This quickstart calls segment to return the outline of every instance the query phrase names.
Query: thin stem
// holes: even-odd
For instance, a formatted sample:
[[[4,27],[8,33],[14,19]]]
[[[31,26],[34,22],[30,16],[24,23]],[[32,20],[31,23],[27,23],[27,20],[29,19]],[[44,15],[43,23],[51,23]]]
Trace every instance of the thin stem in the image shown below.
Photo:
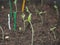
[[[17,13],[17,4],[15,4],[16,11]]]
[[[41,0],[41,8],[43,5],[43,0]]]
[[[43,16],[41,15],[39,15],[41,19],[41,23],[43,26]]]
[[[24,21],[24,31],[25,29],[25,19]]]
[[[56,36],[54,31],[53,30],[54,38],[55,40],[56,38]]]
[[[0,28],[2,32],[2,38],[4,41],[4,32],[2,27],[0,25]]]
[[[57,28],[60,23],[60,21],[59,10],[60,9],[56,8],[56,12],[57,18],[57,24],[56,26]]]
[[[33,26],[31,22],[29,22],[31,26],[32,32],[32,36],[31,45],[33,45],[34,37],[34,31]]]
[[[59,19],[59,12],[57,7],[56,9],[57,19]]]

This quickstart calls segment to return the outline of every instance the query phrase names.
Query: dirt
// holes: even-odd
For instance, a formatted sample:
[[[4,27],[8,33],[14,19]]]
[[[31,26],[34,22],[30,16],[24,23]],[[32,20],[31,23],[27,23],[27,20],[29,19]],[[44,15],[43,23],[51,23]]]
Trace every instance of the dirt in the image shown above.
[[[49,5],[45,5],[41,8],[43,9],[40,8],[40,5],[39,5],[35,7],[34,6],[36,5],[28,5],[29,9],[32,13],[32,22],[34,29],[34,45],[60,45],[60,25],[58,25],[58,27],[56,27],[56,26],[58,21],[57,18],[56,12],[52,7],[51,9]],[[3,41],[2,37],[2,33],[0,29],[0,45],[31,45],[31,40],[32,34],[30,25],[26,25],[26,29],[24,32],[23,22],[21,16],[21,7],[22,6],[18,5],[18,9],[17,18],[17,22],[16,20],[17,24],[17,28],[15,32],[13,28],[14,21],[13,23],[14,19],[13,21],[13,16],[12,14],[11,21],[11,28],[13,29],[9,30],[8,27],[8,16],[7,16],[9,12],[9,7],[4,9],[1,11],[0,12],[0,24],[2,27],[4,31],[4,37],[9,36],[9,38],[8,39],[4,39]],[[36,9],[45,11],[46,11],[46,13],[41,15],[43,18],[42,17],[43,22],[42,24],[41,17],[37,14],[36,14],[34,10]],[[49,30],[54,27],[55,27],[57,28],[55,30],[53,31]],[[24,12],[26,15],[27,18],[28,14],[26,11]],[[21,29],[23,30],[19,30],[19,27],[23,28]],[[55,38],[54,36],[55,33]],[[13,9],[14,11],[14,8]],[[54,33],[53,34],[53,32],[54,32]]]

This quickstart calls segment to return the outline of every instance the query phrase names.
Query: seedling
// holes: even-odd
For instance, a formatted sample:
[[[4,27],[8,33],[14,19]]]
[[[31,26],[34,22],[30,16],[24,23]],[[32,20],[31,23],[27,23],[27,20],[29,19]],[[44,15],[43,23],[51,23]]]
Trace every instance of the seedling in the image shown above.
[[[27,6],[26,7],[26,12],[30,14],[30,12]]]
[[[30,13],[27,19],[27,22],[29,22],[32,30],[32,41],[31,45],[33,45],[34,35],[34,31],[33,26],[31,22],[31,18],[32,14]]]
[[[54,39],[56,39],[55,31],[56,27],[52,27],[51,29],[50,27],[50,31],[54,34]]]
[[[38,16],[39,14],[41,21],[42,26],[44,22],[44,20],[43,15],[41,15],[46,13],[46,11],[40,11],[36,9],[35,11]]]
[[[26,23],[27,21],[30,25],[32,30],[32,38],[31,43],[32,41],[31,45],[33,45],[34,35],[34,31],[33,26],[31,22],[31,17],[32,15],[29,10],[27,6],[26,9],[26,10],[29,14],[28,18],[26,19]]]
[[[55,4],[54,7],[56,11],[57,18],[58,22],[57,20],[57,26],[55,27],[58,27],[58,25],[60,22],[59,23],[60,18],[59,14],[60,16],[58,7],[55,0],[54,3]]]
[[[56,3],[56,1],[54,1],[54,5],[55,3],[54,8],[56,9],[57,19],[59,19],[59,11],[58,7]]]

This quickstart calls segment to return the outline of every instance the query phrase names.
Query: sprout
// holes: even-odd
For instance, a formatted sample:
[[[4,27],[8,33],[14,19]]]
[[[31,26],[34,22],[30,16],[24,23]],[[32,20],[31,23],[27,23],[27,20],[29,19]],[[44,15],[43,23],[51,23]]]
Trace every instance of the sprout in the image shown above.
[[[27,6],[26,7],[26,12],[30,13],[30,12]]]
[[[32,38],[31,43],[32,41],[31,45],[33,45],[34,35],[34,31],[33,26],[31,22],[31,17],[32,15],[31,12],[26,20],[28,22],[29,22],[30,25],[32,30],[31,29],[32,33]]]
[[[29,10],[27,6],[26,5],[26,10],[29,14],[28,18],[24,21],[28,22],[30,24],[32,31],[31,29],[32,33],[32,36],[31,45],[33,45],[34,35],[34,31],[33,26],[31,22],[31,19],[32,15]]]
[[[56,39],[56,36],[54,30],[55,32],[56,27],[52,27],[54,28],[50,28],[50,32],[51,30],[54,35],[54,39]]]
[[[30,13],[27,20],[29,22],[31,22],[31,15],[33,14]]]

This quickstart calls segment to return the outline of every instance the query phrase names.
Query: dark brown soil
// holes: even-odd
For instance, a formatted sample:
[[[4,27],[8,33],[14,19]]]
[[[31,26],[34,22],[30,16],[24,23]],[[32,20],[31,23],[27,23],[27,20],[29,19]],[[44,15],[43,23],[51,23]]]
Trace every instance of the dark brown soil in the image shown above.
[[[57,23],[58,20],[57,19],[56,11],[53,9],[48,6],[50,5],[45,5],[41,8],[43,9],[40,8],[40,5],[39,5],[35,7],[33,6],[35,5],[29,5],[29,7],[28,5],[29,9],[32,13],[32,22],[34,29],[35,33],[34,31],[34,45],[60,45],[60,25],[57,26],[59,27],[56,27]],[[8,16],[7,16],[9,12],[9,8],[6,8],[1,11],[0,12],[0,24],[2,27],[4,31],[4,36],[9,36],[9,38],[7,39],[2,40],[2,33],[0,29],[0,45],[31,45],[31,35],[32,37],[30,25],[27,26],[26,24],[26,30],[24,31],[22,18],[21,17],[21,6],[18,5],[18,10],[19,12],[17,14],[17,22],[16,20],[17,24],[17,27],[16,31],[14,31],[13,26],[14,22],[13,24],[13,15],[11,18],[11,26],[12,30],[9,30],[8,27]],[[35,9],[46,11],[46,14],[42,14],[43,20],[42,18],[43,22],[42,24],[41,19],[39,15],[35,13],[34,9],[35,11]],[[51,27],[55,27],[57,28],[54,30],[54,34],[51,30],[50,32]],[[27,18],[28,14],[28,13],[24,12],[26,15]],[[19,27],[23,28],[21,29],[23,30],[19,30]],[[55,33],[56,39],[54,36]],[[13,8],[13,10],[14,10],[14,9]],[[4,12],[4,10],[5,10],[5,11]]]

